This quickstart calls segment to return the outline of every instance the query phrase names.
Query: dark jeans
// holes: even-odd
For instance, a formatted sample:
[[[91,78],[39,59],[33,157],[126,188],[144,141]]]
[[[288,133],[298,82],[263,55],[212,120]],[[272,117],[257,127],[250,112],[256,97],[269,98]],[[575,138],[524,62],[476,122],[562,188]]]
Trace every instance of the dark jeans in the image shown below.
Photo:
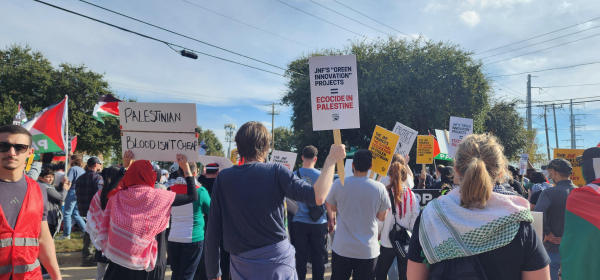
[[[296,268],[299,280],[303,280],[306,278],[307,270],[306,266],[308,261],[309,247],[312,261],[312,279],[316,280],[320,280],[324,279],[324,274],[325,270],[324,266],[325,262],[327,235],[328,231],[327,224],[311,224],[299,222],[293,222],[293,230],[294,242],[293,244],[296,250]]]
[[[82,258],[83,262],[94,262],[94,246],[89,234],[85,231],[83,238],[83,243]]]
[[[189,243],[181,243],[168,241],[168,255],[170,256],[172,275],[171,279],[176,280],[192,280],[195,274],[202,255],[204,241],[201,241]]]
[[[374,280],[376,275],[376,267],[378,259],[377,258],[369,259],[357,259],[344,257],[337,254],[333,251],[331,260],[332,266],[332,271],[331,280],[348,280],[352,276],[352,280]]]
[[[380,255],[377,261],[377,267],[376,280],[387,280],[388,272],[395,258],[397,257],[394,248],[387,248],[380,245]],[[406,280],[407,261],[406,257],[404,260],[398,260],[398,280]]]

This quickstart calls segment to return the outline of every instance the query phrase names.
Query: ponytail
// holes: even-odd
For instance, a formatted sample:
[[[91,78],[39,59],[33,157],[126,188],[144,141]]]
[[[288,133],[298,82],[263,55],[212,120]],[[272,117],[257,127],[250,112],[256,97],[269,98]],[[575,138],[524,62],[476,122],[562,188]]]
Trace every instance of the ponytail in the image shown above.
[[[395,154],[392,159],[392,163],[390,164],[389,173],[388,171],[390,181],[390,185],[386,186],[388,189],[392,189],[394,194],[394,198],[398,203],[400,210],[402,203],[402,197],[404,190],[402,183],[406,181],[408,176],[405,166],[404,158],[399,154]]]
[[[503,148],[498,142],[496,137],[491,135],[485,134],[478,135],[474,134],[466,137],[460,142],[456,153],[455,166],[456,172],[460,173],[461,179],[460,196],[461,200],[460,205],[466,208],[484,208],[492,193],[494,184],[499,181],[502,181],[507,160],[503,154]]]

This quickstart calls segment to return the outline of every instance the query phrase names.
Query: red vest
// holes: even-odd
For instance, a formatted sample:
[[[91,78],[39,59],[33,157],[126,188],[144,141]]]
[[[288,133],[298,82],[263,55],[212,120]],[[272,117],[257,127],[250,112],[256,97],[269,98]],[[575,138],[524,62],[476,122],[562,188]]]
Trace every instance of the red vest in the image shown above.
[[[26,176],[27,191],[23,201],[19,215],[14,229],[11,228],[0,206],[0,280],[7,280],[12,276],[12,280],[42,279],[40,264],[38,260],[39,250],[39,242],[38,237],[41,231],[41,223],[44,209],[42,193],[38,183]]]

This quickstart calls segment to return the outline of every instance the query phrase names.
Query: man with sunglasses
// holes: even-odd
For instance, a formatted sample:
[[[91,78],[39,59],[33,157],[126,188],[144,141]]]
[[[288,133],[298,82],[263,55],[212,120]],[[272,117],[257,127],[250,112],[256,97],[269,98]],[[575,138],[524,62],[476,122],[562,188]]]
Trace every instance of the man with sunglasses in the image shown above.
[[[56,257],[54,244],[47,221],[47,208],[45,208],[47,197],[46,191],[39,186],[34,180],[24,175],[24,171],[28,157],[34,153],[31,148],[32,137],[27,129],[15,125],[0,126],[0,279],[42,279],[40,263],[45,266],[52,279],[62,279]]]

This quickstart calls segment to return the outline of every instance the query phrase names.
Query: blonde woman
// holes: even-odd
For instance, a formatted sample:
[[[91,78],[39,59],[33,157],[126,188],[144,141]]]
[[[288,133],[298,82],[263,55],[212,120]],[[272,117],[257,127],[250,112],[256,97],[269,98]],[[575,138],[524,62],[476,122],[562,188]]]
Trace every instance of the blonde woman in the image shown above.
[[[410,245],[407,278],[413,280],[461,278],[468,275],[473,279],[505,279],[550,280],[549,267],[550,259],[531,224],[533,220],[529,208],[529,203],[522,197],[493,192],[494,183],[505,177],[506,160],[503,154],[503,148],[494,136],[486,135],[471,135],[464,138],[459,144],[455,159],[455,168],[456,176],[460,177],[460,186],[447,194],[429,203],[423,211],[415,224]]]

